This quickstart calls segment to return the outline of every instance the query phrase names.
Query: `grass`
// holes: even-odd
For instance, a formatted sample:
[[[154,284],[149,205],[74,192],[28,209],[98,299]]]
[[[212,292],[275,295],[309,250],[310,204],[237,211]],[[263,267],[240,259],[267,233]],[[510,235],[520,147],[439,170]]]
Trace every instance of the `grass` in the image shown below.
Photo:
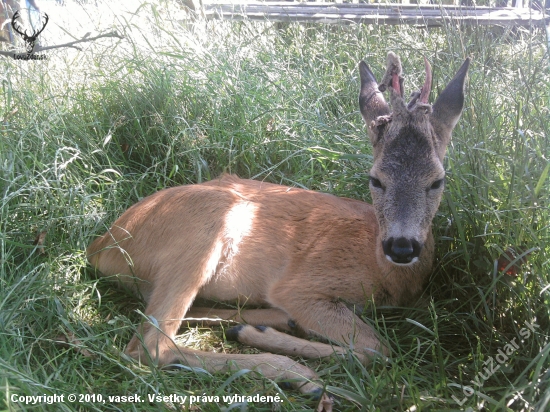
[[[434,224],[437,237],[437,266],[424,295],[413,308],[366,308],[364,314],[391,343],[395,355],[387,364],[362,365],[353,359],[308,361],[308,365],[319,372],[331,392],[340,395],[335,410],[485,410],[544,411],[550,403],[549,325],[550,305],[550,184],[548,178],[550,155],[550,63],[542,30],[450,26],[428,30],[408,27],[340,26],[218,22],[181,24],[164,2],[135,5],[132,14],[119,12],[111,23],[127,38],[123,41],[102,40],[82,51],[52,51],[41,62],[0,61],[2,81],[0,151],[0,410],[180,410],[170,401],[134,403],[95,402],[22,405],[11,401],[11,394],[30,396],[61,394],[146,395],[281,395],[283,404],[251,403],[231,409],[258,411],[314,409],[315,402],[251,372],[213,376],[196,371],[163,371],[138,365],[122,354],[144,307],[88,272],[83,249],[119,214],[142,197],[165,187],[208,180],[225,172],[369,201],[367,174],[371,163],[370,148],[357,106],[358,81],[357,62],[366,58],[379,78],[389,49],[402,56],[408,91],[423,84],[422,55],[428,56],[434,68],[434,95],[444,87],[466,56],[472,56],[465,109],[447,153],[447,190]],[[251,351],[223,339],[223,328],[193,328],[182,331],[181,339],[192,347],[221,351]],[[517,276],[503,274],[496,261],[509,246],[531,252]],[[515,338],[519,346],[495,373],[487,373],[490,356],[494,358]],[[215,411],[229,407],[225,403],[199,402],[194,410]],[[539,325],[529,337],[519,335],[526,322]],[[95,7],[85,8],[93,21]],[[45,243],[33,244],[41,232]]]

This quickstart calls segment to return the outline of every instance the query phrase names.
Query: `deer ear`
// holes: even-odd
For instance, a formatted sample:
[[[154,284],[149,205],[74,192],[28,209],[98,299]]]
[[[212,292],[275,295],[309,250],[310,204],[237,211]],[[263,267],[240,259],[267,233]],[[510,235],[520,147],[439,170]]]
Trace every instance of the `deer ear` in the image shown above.
[[[380,128],[374,123],[379,116],[386,116],[390,114],[390,109],[378,87],[378,84],[373,74],[365,62],[361,61],[359,64],[359,68],[361,83],[361,87],[359,97],[359,105],[362,116],[367,125],[368,133],[373,145],[378,141]]]
[[[470,58],[467,58],[453,78],[439,96],[433,105],[433,111],[431,117],[431,122],[441,142],[441,146],[444,150],[450,141],[451,134],[460,117],[463,108],[464,100],[464,85],[470,62]]]

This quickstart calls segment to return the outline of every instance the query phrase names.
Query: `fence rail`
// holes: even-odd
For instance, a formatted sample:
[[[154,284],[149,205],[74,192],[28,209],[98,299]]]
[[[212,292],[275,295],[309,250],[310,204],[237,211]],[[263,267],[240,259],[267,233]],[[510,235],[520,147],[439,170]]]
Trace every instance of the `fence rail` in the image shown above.
[[[271,2],[249,1],[236,2],[208,0],[204,0],[202,6],[206,18],[213,19],[241,20],[246,19],[263,21],[315,23],[335,23],[339,24],[354,23],[386,24],[395,25],[402,24],[432,26],[440,26],[448,22],[458,22],[466,24],[485,25],[510,25],[519,26],[542,25],[550,24],[550,18],[539,11],[528,8],[514,8],[474,7],[443,5],[370,4],[331,3],[309,2],[304,3],[296,2]]]

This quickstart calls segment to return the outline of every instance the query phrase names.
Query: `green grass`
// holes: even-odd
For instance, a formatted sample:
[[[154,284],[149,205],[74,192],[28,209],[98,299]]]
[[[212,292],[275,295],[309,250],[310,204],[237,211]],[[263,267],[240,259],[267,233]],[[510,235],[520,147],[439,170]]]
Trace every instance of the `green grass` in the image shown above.
[[[101,404],[91,402],[23,405],[11,402],[11,394],[31,396],[74,393],[112,395],[141,394],[220,395],[282,395],[280,410],[314,409],[316,402],[251,373],[212,376],[196,371],[163,371],[138,365],[121,353],[140,318],[141,305],[87,271],[84,249],[119,214],[142,197],[164,187],[210,180],[224,171],[283,184],[300,186],[369,201],[367,174],[371,164],[370,147],[357,105],[358,82],[357,61],[365,58],[380,78],[387,53],[391,49],[402,57],[408,91],[423,84],[423,54],[429,58],[434,69],[434,96],[444,87],[466,56],[472,56],[465,109],[448,151],[446,194],[434,223],[437,239],[437,266],[424,295],[414,308],[366,308],[364,314],[390,342],[395,354],[388,363],[363,366],[353,359],[302,361],[319,372],[330,391],[339,395],[335,410],[400,411],[480,409],[493,411],[548,410],[550,403],[549,325],[550,305],[550,186],[548,175],[550,156],[550,64],[543,31],[455,26],[427,30],[409,27],[341,26],[213,22],[182,26],[161,5],[154,3],[138,8],[135,16],[121,15],[115,25],[127,40],[98,42],[82,52],[57,50],[42,62],[0,61],[2,83],[0,143],[0,410],[179,410],[168,402]],[[246,351],[251,350],[223,340],[223,328],[194,328],[184,331],[181,339],[194,347],[210,350]],[[516,278],[498,272],[495,260],[509,246],[533,251]],[[487,377],[485,362],[515,338],[519,347],[499,370]],[[519,340],[525,321],[541,325],[529,338]],[[269,404],[250,403],[248,411],[278,410]],[[46,232],[44,252],[32,243],[40,232]],[[205,402],[194,410],[217,411],[222,405]],[[69,345],[56,343],[60,335],[74,338]],[[478,392],[465,397],[462,386],[471,386]],[[486,375],[479,387],[470,382]]]

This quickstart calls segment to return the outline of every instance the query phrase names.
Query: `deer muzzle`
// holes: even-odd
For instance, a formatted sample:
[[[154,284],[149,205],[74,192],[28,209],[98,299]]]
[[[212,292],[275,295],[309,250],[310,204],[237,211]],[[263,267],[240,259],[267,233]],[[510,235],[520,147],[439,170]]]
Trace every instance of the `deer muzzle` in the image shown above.
[[[422,247],[422,246],[416,239],[408,239],[404,237],[400,237],[395,239],[392,237],[382,242],[384,252],[387,259],[394,264],[403,265],[409,265],[414,263],[418,260]]]

